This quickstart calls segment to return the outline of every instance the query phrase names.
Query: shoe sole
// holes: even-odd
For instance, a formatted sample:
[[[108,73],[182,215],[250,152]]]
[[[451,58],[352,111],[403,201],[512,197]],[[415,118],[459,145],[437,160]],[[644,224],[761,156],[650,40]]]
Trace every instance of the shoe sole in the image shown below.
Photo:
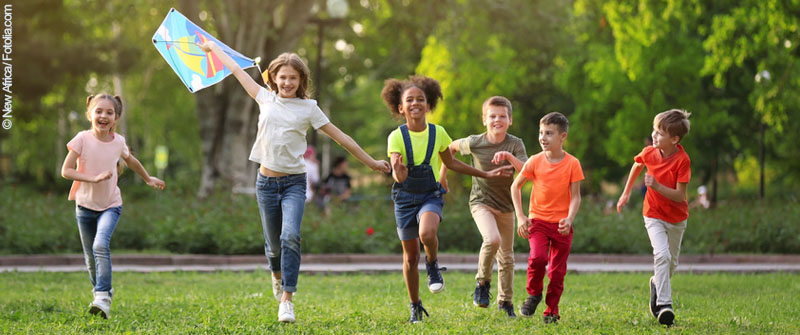
[[[436,290],[432,289],[429,285],[428,287],[430,292],[434,294],[440,293],[444,291],[445,289],[444,283],[442,283],[442,287],[440,289]]]
[[[107,314],[100,309],[99,307],[91,305],[90,308],[89,313],[95,315],[99,315],[105,319],[107,319],[109,318]]]
[[[654,277],[655,276],[651,277],[649,282],[650,290],[650,296],[649,309],[650,313],[654,318],[658,317],[656,313],[657,293],[654,282]]]
[[[297,321],[294,319],[280,319],[279,317],[278,321],[280,322],[287,323],[294,323]]]
[[[486,308],[490,305],[486,304],[480,304],[473,301],[473,304],[478,307],[485,308]]]
[[[673,310],[669,308],[664,308],[659,312],[658,317],[658,322],[663,325],[672,326],[674,322],[675,315]]]
[[[528,315],[523,312],[521,308],[518,314],[526,318],[529,318],[533,316],[533,314]]]

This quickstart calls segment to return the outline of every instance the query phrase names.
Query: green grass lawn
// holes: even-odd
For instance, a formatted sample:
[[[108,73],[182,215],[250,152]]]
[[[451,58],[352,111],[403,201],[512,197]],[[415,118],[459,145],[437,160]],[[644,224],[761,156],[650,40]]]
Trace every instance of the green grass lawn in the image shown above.
[[[423,303],[431,315],[420,324],[408,325],[408,303],[401,274],[351,275],[301,275],[299,289],[295,299],[298,322],[294,324],[277,323],[277,303],[271,295],[268,274],[262,270],[252,273],[114,273],[115,298],[110,321],[90,316],[86,308],[91,299],[91,290],[86,273],[0,273],[0,334],[73,334],[96,333],[135,334],[179,334],[364,333],[414,333],[427,334],[450,333],[472,334],[573,333],[583,334],[664,333],[698,334],[761,333],[800,334],[800,276],[790,274],[719,274],[701,275],[679,274],[673,280],[676,326],[668,330],[658,324],[647,312],[648,274],[568,274],[560,307],[562,318],[558,325],[542,325],[543,303],[532,318],[506,319],[493,304],[486,310],[472,306],[471,294],[474,287],[474,273],[446,273],[447,291],[434,296],[426,290],[422,293]],[[525,296],[525,274],[518,271],[515,282],[515,303],[517,310]]]

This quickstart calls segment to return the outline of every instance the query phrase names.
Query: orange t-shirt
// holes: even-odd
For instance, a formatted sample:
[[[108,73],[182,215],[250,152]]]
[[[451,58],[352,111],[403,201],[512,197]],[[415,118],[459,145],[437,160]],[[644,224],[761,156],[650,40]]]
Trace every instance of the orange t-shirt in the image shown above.
[[[688,155],[684,150],[682,146],[678,144],[677,147],[678,151],[669,157],[663,158],[659,149],[651,146],[645,147],[634,159],[636,163],[644,164],[647,169],[647,173],[652,174],[657,182],[667,187],[675,189],[678,183],[688,183],[691,177],[690,160]],[[646,217],[660,219],[672,223],[678,223],[688,219],[688,202],[685,200],[680,202],[676,202],[670,199],[649,187],[648,187],[645,198],[643,208],[643,215]]]
[[[525,178],[533,182],[533,186],[529,209],[529,215],[536,219],[554,223],[568,216],[571,197],[571,183],[585,179],[580,164],[577,158],[565,152],[564,158],[557,163],[549,162],[543,151],[529,158],[523,167],[521,173]]]

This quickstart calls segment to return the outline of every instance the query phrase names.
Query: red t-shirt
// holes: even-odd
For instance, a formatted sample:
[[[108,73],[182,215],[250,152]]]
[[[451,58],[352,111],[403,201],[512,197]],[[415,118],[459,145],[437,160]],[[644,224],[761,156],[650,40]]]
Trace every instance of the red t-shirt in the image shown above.
[[[571,183],[585,179],[580,164],[577,158],[564,151],[565,157],[557,163],[549,162],[543,151],[529,158],[523,167],[521,173],[525,178],[533,182],[533,185],[529,208],[529,215],[536,219],[548,222],[555,223],[568,216],[571,197]]]
[[[649,174],[653,175],[657,182],[667,187],[675,189],[678,183],[688,183],[691,177],[690,160],[688,155],[684,150],[682,146],[678,144],[677,147],[678,151],[669,157],[663,158],[659,149],[651,146],[646,147],[634,158],[635,162],[640,163],[645,165]],[[678,223],[688,219],[688,202],[684,200],[680,202],[676,202],[649,187],[648,188],[644,202],[643,211],[643,215],[647,217],[659,219],[672,223]]]

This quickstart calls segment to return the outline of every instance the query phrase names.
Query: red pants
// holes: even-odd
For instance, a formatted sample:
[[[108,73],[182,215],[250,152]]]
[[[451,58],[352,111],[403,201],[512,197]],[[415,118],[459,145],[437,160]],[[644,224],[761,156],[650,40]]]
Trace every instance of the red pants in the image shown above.
[[[551,223],[535,219],[531,219],[529,231],[530,256],[528,261],[527,280],[527,293],[535,296],[543,294],[543,280],[547,265],[549,264],[548,274],[549,282],[545,300],[547,307],[543,315],[558,315],[558,304],[563,291],[563,284],[567,269],[567,261],[570,251],[573,234],[572,230],[565,236],[558,233],[558,223]]]

